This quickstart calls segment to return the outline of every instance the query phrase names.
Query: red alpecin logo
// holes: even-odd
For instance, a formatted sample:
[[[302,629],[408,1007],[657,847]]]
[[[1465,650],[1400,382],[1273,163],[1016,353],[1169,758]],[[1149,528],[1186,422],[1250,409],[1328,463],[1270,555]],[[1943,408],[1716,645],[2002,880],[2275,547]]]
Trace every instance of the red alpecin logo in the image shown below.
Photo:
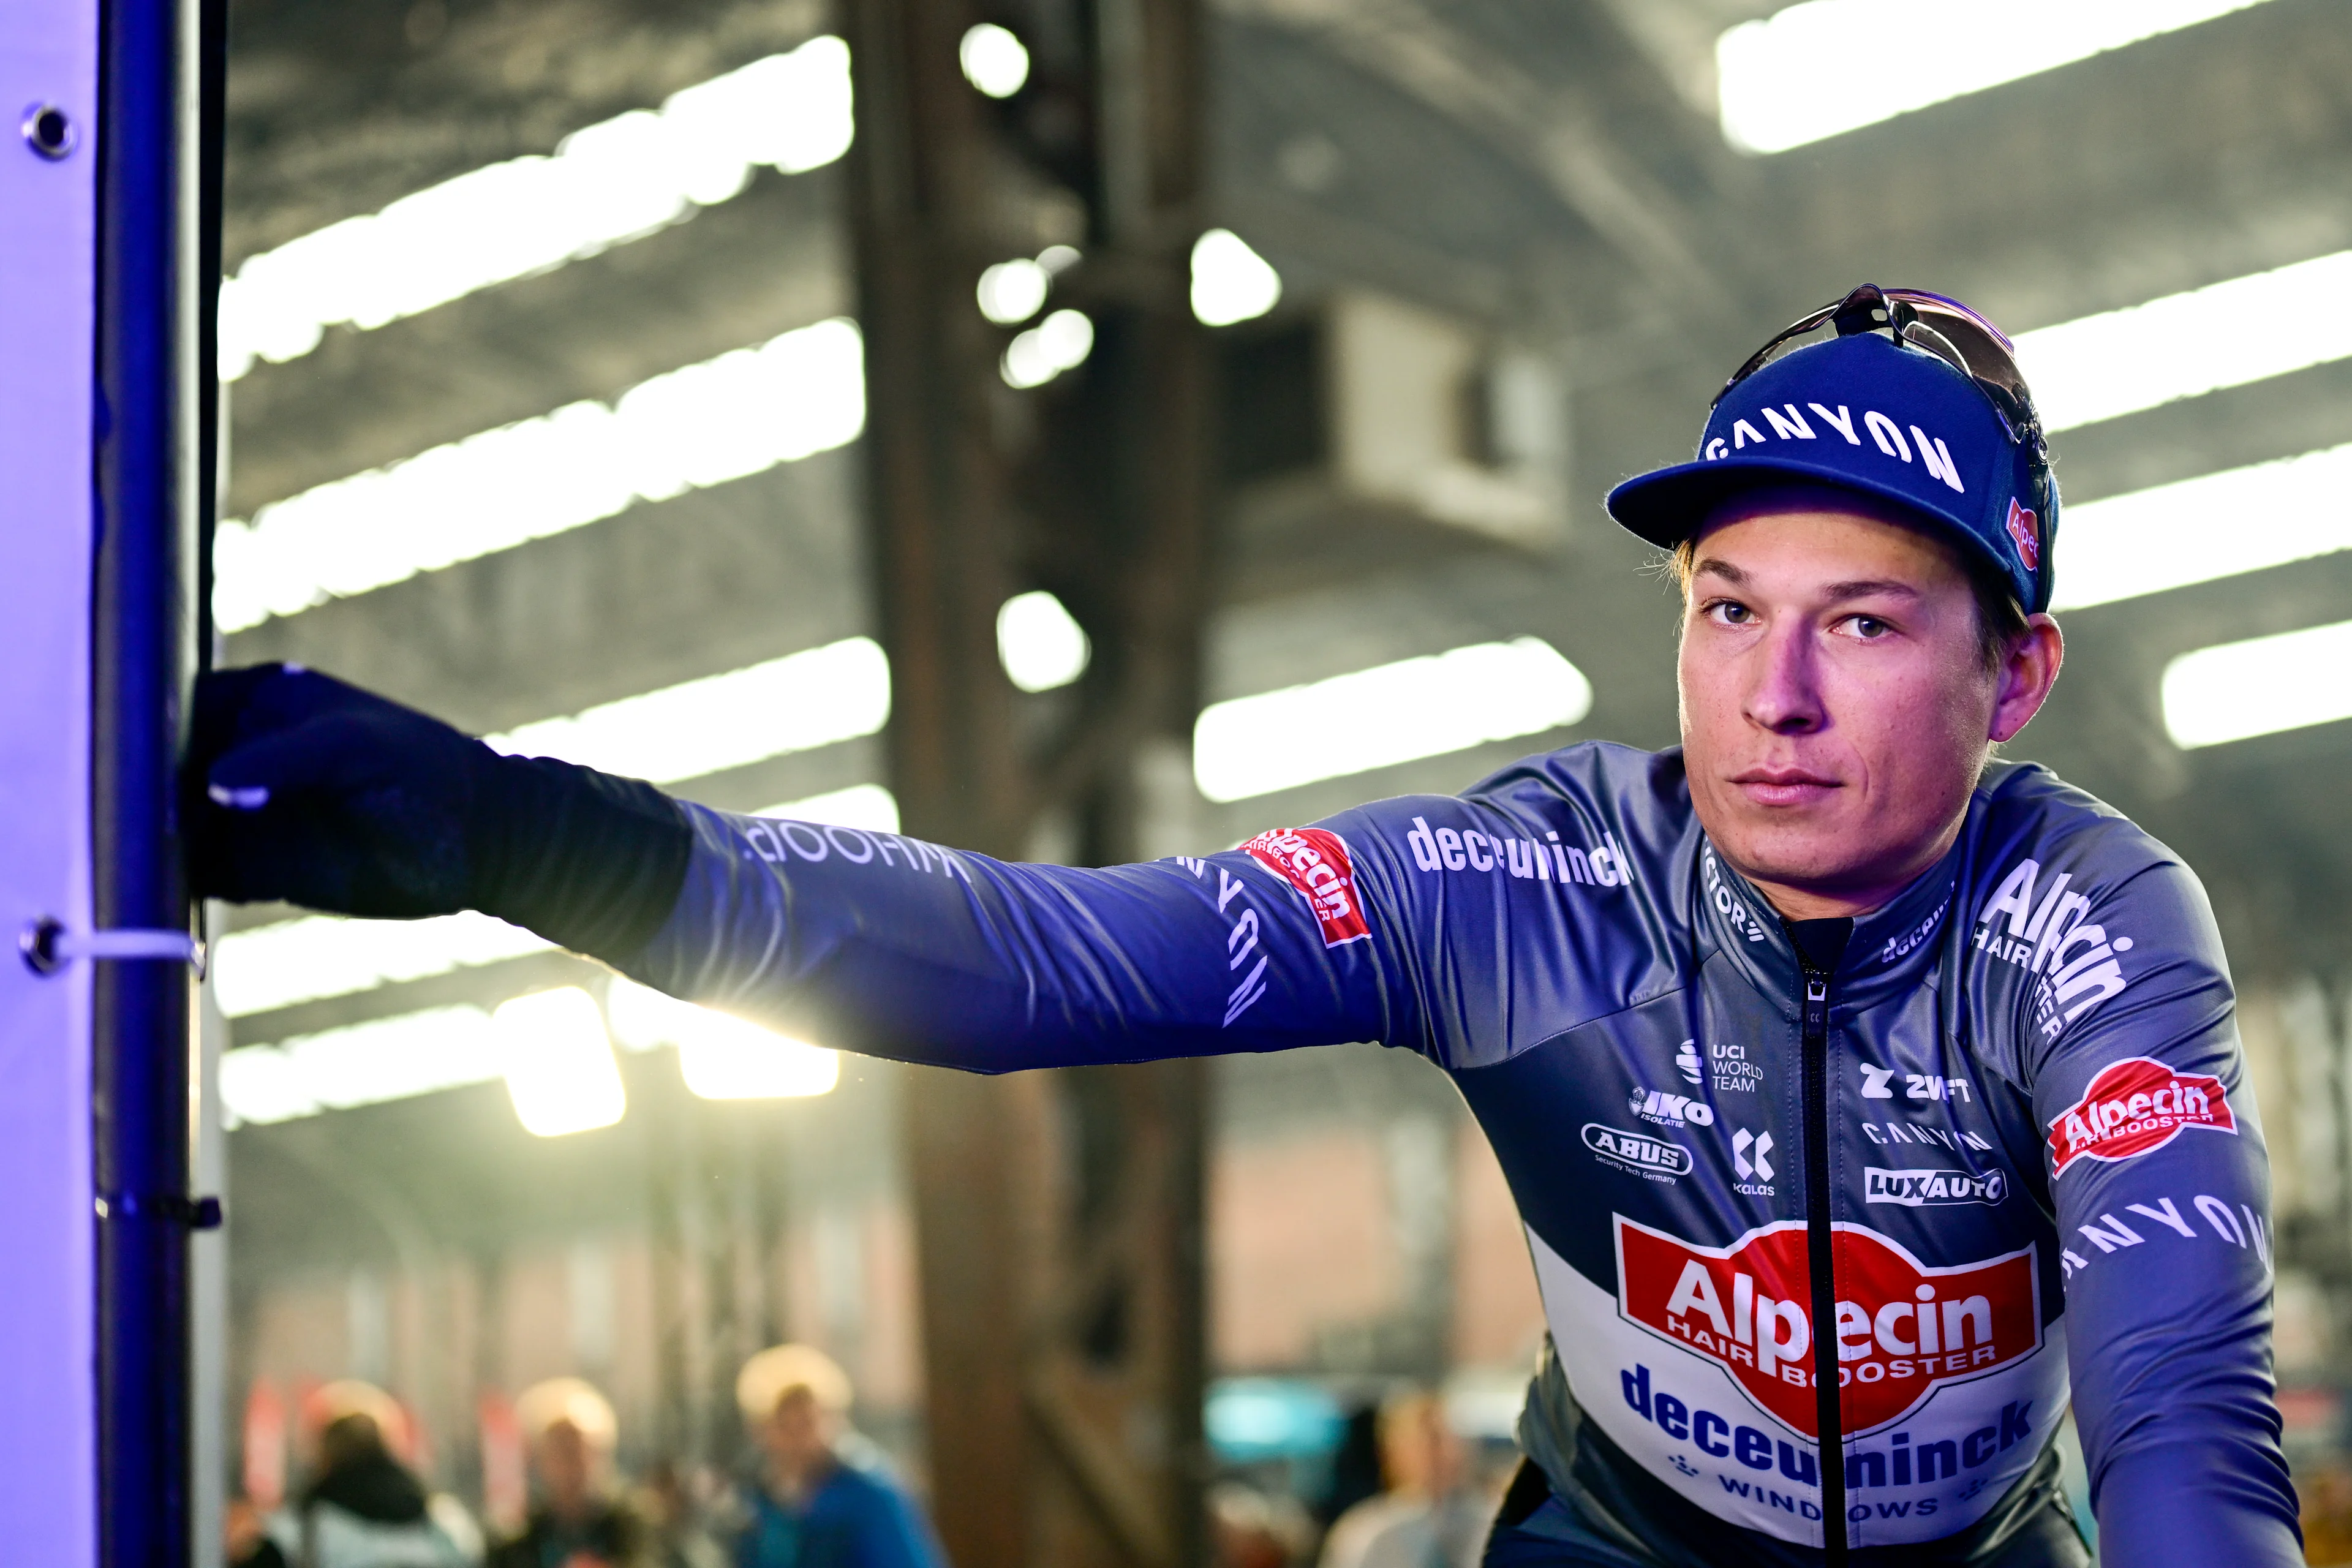
[[[1914,1410],[1938,1384],[1980,1375],[2029,1356],[2042,1343],[2032,1247],[1973,1264],[1928,1268],[1892,1239],[1857,1225],[1835,1226],[1835,1331],[1844,1430],[1850,1435],[1870,1432]],[[1788,1221],[1759,1228],[1728,1249],[1700,1248],[1619,1215],[1615,1217],[1622,1316],[1724,1366],[1759,1406],[1802,1436],[1817,1436],[1813,1370],[1814,1331],[1804,1222]]]
[[[1370,936],[1354,888],[1351,861],[1346,845],[1337,835],[1321,828],[1268,830],[1241,846],[1254,858],[1285,879],[1309,901],[1318,920],[1327,949]]]
[[[2130,1058],[2108,1064],[2096,1074],[2079,1100],[2058,1114],[2050,1126],[2049,1144],[2053,1177],[2078,1158],[2119,1162],[2165,1146],[2186,1129],[2198,1128],[2237,1135],[2237,1131],[2222,1082],[2211,1075],[2178,1072],[2153,1058]]]
[[[2010,501],[2004,527],[2014,542],[2021,562],[2028,571],[2038,570],[2041,547],[2036,511],[2022,507],[2013,496]]]

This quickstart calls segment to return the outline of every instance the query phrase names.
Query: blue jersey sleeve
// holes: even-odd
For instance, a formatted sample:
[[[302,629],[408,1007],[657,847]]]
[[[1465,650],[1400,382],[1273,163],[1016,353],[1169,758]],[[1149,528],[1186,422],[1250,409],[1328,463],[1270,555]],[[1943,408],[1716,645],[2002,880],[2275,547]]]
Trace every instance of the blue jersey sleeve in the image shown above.
[[[2134,1565],[2300,1563],[2296,1500],[2281,1453],[2269,1350],[2272,1274],[2266,1156],[2234,1025],[2234,998],[2213,917],[2194,876],[2169,860],[2140,872],[2076,921],[2021,1000],[2021,1033],[2044,1043],[2031,1087],[2057,1216],[2074,1395],[2105,1562]]]
[[[1328,826],[1261,836],[1242,850],[1100,869],[1009,863],[880,831],[737,816],[689,806],[697,841],[673,915],[628,969],[669,994],[756,1019],[810,1040],[862,1053],[989,1072],[1280,1048],[1391,1037],[1391,931],[1367,899],[1349,841]]]

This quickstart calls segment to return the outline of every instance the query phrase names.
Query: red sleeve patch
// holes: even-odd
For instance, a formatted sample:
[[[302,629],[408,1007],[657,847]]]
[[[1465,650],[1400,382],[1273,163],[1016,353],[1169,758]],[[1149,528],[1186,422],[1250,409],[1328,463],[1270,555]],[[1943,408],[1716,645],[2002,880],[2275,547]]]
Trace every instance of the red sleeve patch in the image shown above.
[[[1249,840],[1241,847],[1258,862],[1286,879],[1307,900],[1317,915],[1327,949],[1366,938],[1370,934],[1353,884],[1352,864],[1346,845],[1337,835],[1320,828],[1271,830]]]
[[[2049,1146],[2054,1177],[2078,1158],[2119,1162],[2160,1148],[2191,1127],[2237,1135],[2234,1119],[2220,1079],[2205,1074],[2177,1072],[2153,1058],[2131,1058],[2108,1064],[2094,1077],[2081,1100],[2059,1113],[2050,1125]]]

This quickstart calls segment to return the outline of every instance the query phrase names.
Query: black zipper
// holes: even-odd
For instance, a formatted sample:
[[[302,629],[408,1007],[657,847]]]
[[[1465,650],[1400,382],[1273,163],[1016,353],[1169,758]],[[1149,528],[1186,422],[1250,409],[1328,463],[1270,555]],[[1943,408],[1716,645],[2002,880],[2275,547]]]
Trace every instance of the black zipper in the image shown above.
[[[1826,1563],[1839,1568],[1846,1562],[1847,1542],[1832,1247],[1831,1150],[1833,1086],[1828,1064],[1828,1023],[1831,975],[1809,963],[1802,963],[1803,996],[1801,1062],[1809,1265],[1812,1318],[1817,1421]]]

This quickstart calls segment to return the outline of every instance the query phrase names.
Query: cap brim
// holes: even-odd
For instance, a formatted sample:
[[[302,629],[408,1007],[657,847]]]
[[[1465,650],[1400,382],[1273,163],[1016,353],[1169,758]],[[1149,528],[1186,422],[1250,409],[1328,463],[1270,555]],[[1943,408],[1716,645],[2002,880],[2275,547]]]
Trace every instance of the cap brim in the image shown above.
[[[1620,483],[1606,497],[1606,509],[1622,526],[1653,544],[1670,549],[1690,535],[1720,503],[1743,492],[1767,487],[1776,481],[1811,484],[1867,496],[1937,528],[1966,533],[1969,531],[1958,519],[1920,507],[1916,499],[1898,489],[1857,479],[1850,471],[1776,456],[1759,455],[1686,462],[1643,474]]]
[[[1895,488],[1856,478],[1847,471],[1772,455],[1689,461],[1640,475],[1621,483],[1609,493],[1605,504],[1611,515],[1628,531],[1655,545],[1672,550],[1696,530],[1718,505],[1737,495],[1779,482],[1812,484],[1869,497],[1955,542],[2006,575],[2011,567],[1958,518],[1921,506],[1916,498]]]

